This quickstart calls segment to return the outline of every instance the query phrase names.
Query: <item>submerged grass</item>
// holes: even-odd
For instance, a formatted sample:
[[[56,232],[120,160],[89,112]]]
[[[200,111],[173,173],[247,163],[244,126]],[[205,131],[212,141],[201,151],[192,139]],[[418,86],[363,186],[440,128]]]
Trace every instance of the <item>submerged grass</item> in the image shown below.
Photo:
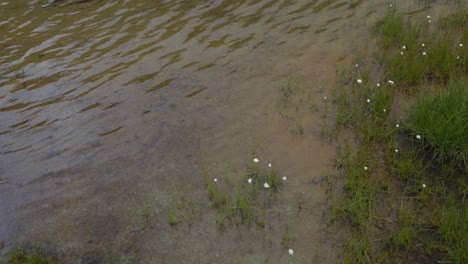
[[[327,176],[327,195],[330,205],[328,217],[330,228],[334,228],[338,224],[347,226],[350,232],[343,246],[342,259],[344,263],[466,263],[468,259],[467,165],[468,151],[468,91],[465,44],[467,40],[466,10],[461,10],[438,23],[429,24],[415,17],[409,18],[395,12],[390,13],[373,28],[380,46],[372,59],[360,58],[354,68],[343,70],[333,96],[333,102],[336,106],[334,133],[338,146],[336,161],[338,176]],[[396,108],[396,100],[401,97],[415,96],[415,102],[404,117],[399,117],[403,112]],[[437,91],[431,90],[426,87],[438,87]]]
[[[55,263],[52,258],[47,253],[47,251],[43,250],[42,250],[36,245],[35,244],[31,250],[27,250],[26,248],[17,248],[10,256],[7,263],[10,264],[51,264]]]
[[[241,181],[229,180],[229,177],[219,178],[215,178],[211,176],[207,167],[205,170],[205,183],[208,197],[213,208],[217,209],[217,217],[216,222],[220,225],[224,225],[226,220],[235,224],[245,224],[249,225],[255,223],[261,227],[265,227],[266,211],[270,209],[282,184],[276,173],[269,166],[266,170],[262,170],[255,162],[251,162],[248,166],[246,171]]]

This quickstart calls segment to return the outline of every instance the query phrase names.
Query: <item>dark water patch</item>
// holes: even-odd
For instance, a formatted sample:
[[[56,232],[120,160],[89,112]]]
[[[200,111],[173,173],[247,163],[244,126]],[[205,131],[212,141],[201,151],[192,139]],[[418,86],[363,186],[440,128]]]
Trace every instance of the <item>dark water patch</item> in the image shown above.
[[[318,13],[325,9],[327,7],[337,2],[337,0],[328,0],[324,1],[313,8],[313,12],[316,13]]]
[[[320,29],[319,29],[313,32],[316,34],[319,34],[326,31],[328,29],[326,28],[322,28]]]
[[[92,104],[80,110],[78,113],[82,113],[93,109],[98,107],[102,104],[98,103],[93,103],[95,104]]]
[[[23,125],[29,122],[31,120],[26,119],[28,120],[25,120],[21,122],[11,125],[10,128],[15,128]]]
[[[290,14],[295,14],[304,12],[306,10],[311,9],[315,6],[318,1],[319,0],[314,0],[310,1],[307,1],[309,2],[303,5],[297,9],[291,12],[288,13]],[[286,1],[285,2],[286,4]]]
[[[193,71],[196,72],[202,71],[213,67],[217,64],[214,62],[210,63],[209,63],[205,65],[203,65],[199,67],[195,70]]]
[[[329,9],[332,10],[340,8],[348,4],[347,2],[343,2],[341,3],[337,3],[337,4],[330,7]]]
[[[97,134],[101,137],[103,137],[114,133],[118,131],[123,127],[121,126],[119,127],[118,127],[109,131]]]
[[[20,148],[7,151],[2,152],[2,154],[9,154],[22,151],[28,149],[32,147],[32,145],[28,145],[28,146]]]
[[[137,84],[145,82],[149,80],[155,79],[153,78],[157,76],[162,72],[162,70],[158,70],[158,71],[144,75],[137,77],[133,79],[126,83],[124,84],[126,85]]]
[[[199,89],[185,96],[186,97],[188,98],[193,97],[199,94],[205,90],[206,90],[206,88],[203,88]]]
[[[254,33],[253,33],[248,36],[242,39],[238,39],[233,41],[228,47],[231,51],[233,51],[243,47],[246,43],[250,42],[254,37]]]
[[[1,108],[0,107],[0,112],[4,112],[17,110],[22,109],[36,102],[30,102],[28,103],[19,103],[12,105]]]
[[[117,103],[113,103],[103,108],[103,110],[107,110],[112,108],[116,106],[122,102],[115,102]]]
[[[162,82],[161,82],[158,84],[147,90],[146,91],[147,93],[155,91],[161,89],[170,85],[176,78],[171,78],[166,80]]]
[[[310,28],[310,25],[306,25],[308,26],[298,26],[293,28],[286,32],[289,34],[291,34],[297,31],[301,32],[301,33],[305,31]]]

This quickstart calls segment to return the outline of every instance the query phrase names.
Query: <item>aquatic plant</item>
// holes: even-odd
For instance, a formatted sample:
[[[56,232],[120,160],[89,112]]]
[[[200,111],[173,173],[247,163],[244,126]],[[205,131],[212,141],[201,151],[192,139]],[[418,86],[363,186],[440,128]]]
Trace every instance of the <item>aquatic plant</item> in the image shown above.
[[[51,256],[48,255],[47,250],[40,249],[38,245],[33,245],[31,249],[21,247],[16,249],[8,258],[8,264],[51,264],[55,263]]]
[[[248,179],[238,182],[234,180],[230,181],[218,181],[218,184],[214,184],[207,168],[205,170],[205,180],[207,191],[207,195],[211,202],[211,204],[217,211],[217,224],[224,225],[226,220],[237,224],[244,223],[249,224],[254,221],[261,227],[265,225],[266,217],[266,209],[270,207],[272,199],[274,199],[274,194],[279,191],[280,182],[272,168],[272,164],[268,162],[266,171],[261,169],[258,165],[259,161],[256,157],[248,165],[246,175]],[[230,172],[225,173],[230,174]]]

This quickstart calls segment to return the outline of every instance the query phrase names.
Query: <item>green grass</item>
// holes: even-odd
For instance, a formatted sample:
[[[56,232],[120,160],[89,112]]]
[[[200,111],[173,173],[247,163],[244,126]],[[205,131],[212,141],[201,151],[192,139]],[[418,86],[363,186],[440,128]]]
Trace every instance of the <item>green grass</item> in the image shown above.
[[[205,169],[205,183],[208,197],[213,208],[217,209],[217,216],[216,221],[219,225],[223,225],[227,222],[237,224],[245,224],[249,225],[256,222],[259,227],[265,227],[266,216],[266,212],[271,209],[282,184],[275,171],[268,167],[264,169],[254,162],[250,162],[245,173],[238,178],[240,180],[235,180],[235,175],[231,175],[231,171],[227,171],[223,177],[213,177],[210,173],[208,169]],[[268,184],[269,188],[265,188],[263,184]],[[251,182],[247,182],[250,178]]]
[[[280,86],[279,93],[277,100],[277,105],[280,117],[285,120],[293,134],[302,135],[305,133],[303,115],[310,112],[318,112],[319,108],[313,96],[313,89],[302,83],[300,77],[288,77],[287,81],[282,85]]]
[[[443,91],[436,94],[426,95],[419,96],[415,104],[409,112],[409,121],[407,126],[414,141],[419,151],[428,152],[433,155],[433,158],[439,162],[456,162],[468,172],[468,81],[455,79],[449,83],[448,91]],[[415,139],[418,134],[422,140]]]
[[[468,187],[467,180],[468,101],[466,51],[458,43],[465,43],[467,34],[465,23],[468,12],[464,10],[430,25],[420,16],[405,16],[392,11],[381,21],[373,29],[379,45],[372,58],[358,58],[359,66],[342,69],[332,100],[335,106],[333,134],[338,145],[335,161],[337,172],[326,177],[326,192],[329,203],[328,222],[331,229],[341,225],[346,226],[349,233],[343,244],[342,263],[466,263],[468,259],[467,200]],[[408,96],[416,99],[406,112],[396,108],[401,97],[408,101]],[[387,80],[394,80],[393,86]]]
[[[45,250],[42,250],[36,245],[35,244],[31,250],[27,250],[24,248],[17,248],[10,256],[7,263],[10,264],[52,264],[54,263],[53,259],[49,256]]]
[[[418,91],[421,85],[429,81],[443,83],[447,82],[454,73],[459,74],[466,74],[468,71],[467,65],[468,59],[466,47],[460,47],[459,44],[468,42],[468,27],[461,26],[466,20],[466,12],[461,11],[452,18],[448,18],[435,25],[428,23],[426,18],[420,17],[416,19],[411,19],[395,12],[390,13],[386,16],[374,26],[373,31],[379,40],[380,46],[380,50],[376,52],[378,61],[386,67],[386,77],[395,81],[402,90],[411,93]]]
[[[452,200],[444,211],[441,224],[440,223],[439,231],[446,243],[446,250],[451,258],[457,263],[466,263],[468,260],[468,204],[466,200],[461,204],[456,204],[456,202]]]
[[[200,202],[193,199],[190,199],[185,196],[174,193],[171,202],[167,208],[168,214],[168,222],[171,226],[175,226],[182,222],[186,221],[189,225],[193,224],[194,219],[199,215],[201,215],[201,211]]]

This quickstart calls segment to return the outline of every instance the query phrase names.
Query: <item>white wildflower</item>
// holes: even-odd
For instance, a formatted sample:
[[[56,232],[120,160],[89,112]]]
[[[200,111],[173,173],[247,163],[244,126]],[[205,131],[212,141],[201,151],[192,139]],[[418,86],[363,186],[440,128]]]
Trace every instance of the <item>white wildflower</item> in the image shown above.
[[[368,104],[369,103],[372,101],[369,99],[366,100]]]
[[[264,188],[266,189],[270,188],[269,184],[268,183],[264,183]]]
[[[459,47],[463,47],[463,44],[461,43],[460,42]]]
[[[379,87],[380,87],[380,83],[377,83],[376,86]]]
[[[422,186],[424,188],[426,188],[426,184],[423,183]]]
[[[214,178],[214,182],[217,182],[218,181],[217,178]]]
[[[422,52],[422,55],[425,56],[428,54],[426,52]]]
[[[402,47],[403,50],[406,50],[406,46],[404,44]]]
[[[286,175],[285,177],[284,175],[282,179],[284,180],[282,181],[284,181],[288,180],[287,179]]]
[[[403,51],[401,51],[400,54],[403,55],[404,55]]]
[[[259,161],[259,159],[258,158],[255,158],[254,157],[253,162],[258,163]]]
[[[399,128],[399,124],[396,124],[395,127],[398,128]]]
[[[357,83],[362,84],[362,79],[358,79],[357,82]]]
[[[395,83],[391,80],[388,80],[388,83],[392,85]]]
[[[395,149],[395,153],[398,153],[400,151],[397,149]]]
[[[250,184],[252,183],[252,179],[250,177],[248,180],[249,185]]]
[[[386,109],[382,109],[384,110],[382,111],[386,113]]]
[[[293,249],[289,249],[288,251],[290,255],[293,255],[294,253]]]
[[[419,141],[421,138],[421,136],[420,135],[416,135],[416,137]]]
[[[272,167],[271,163],[269,163],[268,166],[270,169]]]
[[[366,166],[364,166],[364,170],[368,170],[368,167]]]
[[[425,43],[422,43],[421,46],[424,47],[425,47]]]

